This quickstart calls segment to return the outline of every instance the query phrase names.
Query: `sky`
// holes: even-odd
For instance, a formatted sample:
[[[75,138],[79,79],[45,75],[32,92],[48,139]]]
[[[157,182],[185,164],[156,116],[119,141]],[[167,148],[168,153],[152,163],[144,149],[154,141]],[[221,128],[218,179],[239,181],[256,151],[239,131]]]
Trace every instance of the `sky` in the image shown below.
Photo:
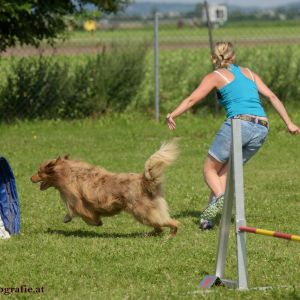
[[[300,0],[247,0],[249,1],[241,0],[208,0],[208,3],[224,3],[233,5],[246,6],[270,7],[271,6],[281,6],[285,4],[292,3],[300,2]],[[171,3],[169,2],[186,3],[196,3],[203,2],[203,0],[135,0],[136,3],[150,2]]]

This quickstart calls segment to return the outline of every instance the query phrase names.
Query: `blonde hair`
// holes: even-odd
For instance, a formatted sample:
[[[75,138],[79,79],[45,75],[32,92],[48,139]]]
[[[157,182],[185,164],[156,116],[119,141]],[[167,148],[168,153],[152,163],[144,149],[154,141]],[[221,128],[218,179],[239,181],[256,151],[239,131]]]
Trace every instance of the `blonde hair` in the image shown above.
[[[216,69],[217,68],[228,68],[230,64],[234,62],[235,56],[235,54],[233,46],[231,42],[217,42],[215,45],[213,54],[212,55],[212,61]]]

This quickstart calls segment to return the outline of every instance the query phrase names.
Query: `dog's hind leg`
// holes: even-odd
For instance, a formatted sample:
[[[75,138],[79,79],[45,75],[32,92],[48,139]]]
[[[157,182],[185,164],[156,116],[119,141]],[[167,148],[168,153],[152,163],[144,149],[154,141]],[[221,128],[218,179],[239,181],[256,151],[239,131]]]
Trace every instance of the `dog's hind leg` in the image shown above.
[[[153,228],[153,230],[145,235],[146,237],[151,236],[157,236],[162,233],[163,230],[161,225],[158,219],[157,214],[158,213],[154,213],[154,210],[149,208],[149,209],[144,210],[146,209],[143,208],[139,209],[134,209],[136,210],[129,212],[133,215],[136,220],[145,225]]]
[[[170,236],[175,236],[177,233],[179,225],[179,222],[178,221],[174,219],[170,219],[170,220],[162,226],[167,227],[171,228],[170,229]]]
[[[156,236],[163,232],[163,227],[169,227],[171,231],[170,232],[170,236],[175,236],[177,232],[178,228],[179,222],[173,219],[171,219],[168,211],[168,207],[166,202],[163,197],[158,197],[154,200],[150,200],[146,199],[142,201],[143,205],[136,205],[134,210],[131,212],[137,220],[143,224],[154,228],[155,229],[146,235],[149,236]]]
[[[154,232],[157,227],[158,224],[161,232],[162,231],[162,227],[166,227],[170,228],[170,236],[175,236],[177,233],[179,225],[178,221],[174,219],[171,219],[169,213],[168,209],[167,204],[164,198],[158,198],[157,201],[158,205],[154,208],[152,210],[149,214],[149,222],[153,224],[154,229],[155,227]]]

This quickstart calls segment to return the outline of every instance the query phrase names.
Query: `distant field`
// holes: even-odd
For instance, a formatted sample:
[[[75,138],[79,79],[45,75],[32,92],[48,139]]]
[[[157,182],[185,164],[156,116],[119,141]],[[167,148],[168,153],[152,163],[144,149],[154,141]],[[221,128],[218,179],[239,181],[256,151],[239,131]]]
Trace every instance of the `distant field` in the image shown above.
[[[298,22],[284,22],[281,24],[264,22],[260,24],[242,23],[221,27],[213,30],[213,36],[218,39],[222,38],[227,39],[251,41],[255,41],[255,39],[269,41],[276,40],[285,40],[292,39],[299,40],[300,28],[300,21]],[[128,39],[137,40],[151,40],[153,37],[153,28],[149,26],[142,29],[139,28],[135,29],[120,29],[102,31],[100,30],[94,33],[90,34],[82,31],[71,33],[68,43],[81,44],[94,44],[98,42],[127,41]],[[160,26],[159,31],[160,42],[163,44],[184,42],[188,43],[203,42],[207,41],[207,37],[208,35],[206,27],[192,28],[189,25],[179,29],[175,26],[164,25],[163,22]]]
[[[80,31],[69,32],[67,39],[62,43],[58,42],[54,50],[45,45],[40,51],[30,47],[11,49],[1,56],[14,55],[29,55],[42,53],[47,54],[70,54],[74,55],[84,53],[97,53],[103,46],[107,46],[112,43],[117,43],[126,44],[143,42],[148,43],[151,49],[153,41],[153,24],[150,22],[143,27],[131,28],[126,28],[104,29],[91,33]],[[273,22],[239,22],[227,24],[228,25],[213,30],[213,36],[214,40],[230,40],[242,45],[273,44],[296,44],[300,42],[300,21],[277,21]],[[161,49],[186,48],[208,47],[208,32],[206,27],[192,27],[188,24],[180,29],[175,25],[164,24],[162,21],[159,30],[159,41]]]

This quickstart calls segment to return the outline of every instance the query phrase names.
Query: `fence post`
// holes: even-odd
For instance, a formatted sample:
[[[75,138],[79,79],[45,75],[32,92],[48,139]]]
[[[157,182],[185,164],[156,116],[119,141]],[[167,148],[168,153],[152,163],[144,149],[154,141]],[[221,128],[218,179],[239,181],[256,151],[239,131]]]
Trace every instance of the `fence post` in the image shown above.
[[[157,10],[154,14],[154,82],[155,80],[154,87],[154,91],[155,113],[155,117],[158,122],[159,118],[159,42],[158,31],[159,23],[158,14]]]
[[[210,18],[209,10],[209,6],[207,1],[204,1],[204,6],[206,15],[208,31],[209,42],[211,55],[213,54],[213,50],[214,46],[212,30],[212,24]],[[219,106],[216,92],[215,95],[215,113],[217,114],[219,111]],[[212,68],[215,69],[215,68],[212,64]]]
[[[210,19],[209,11],[209,7],[207,1],[204,1],[204,5],[206,14],[207,22],[208,29],[209,41],[210,46],[211,54],[213,53],[213,44],[212,29],[212,25]]]

